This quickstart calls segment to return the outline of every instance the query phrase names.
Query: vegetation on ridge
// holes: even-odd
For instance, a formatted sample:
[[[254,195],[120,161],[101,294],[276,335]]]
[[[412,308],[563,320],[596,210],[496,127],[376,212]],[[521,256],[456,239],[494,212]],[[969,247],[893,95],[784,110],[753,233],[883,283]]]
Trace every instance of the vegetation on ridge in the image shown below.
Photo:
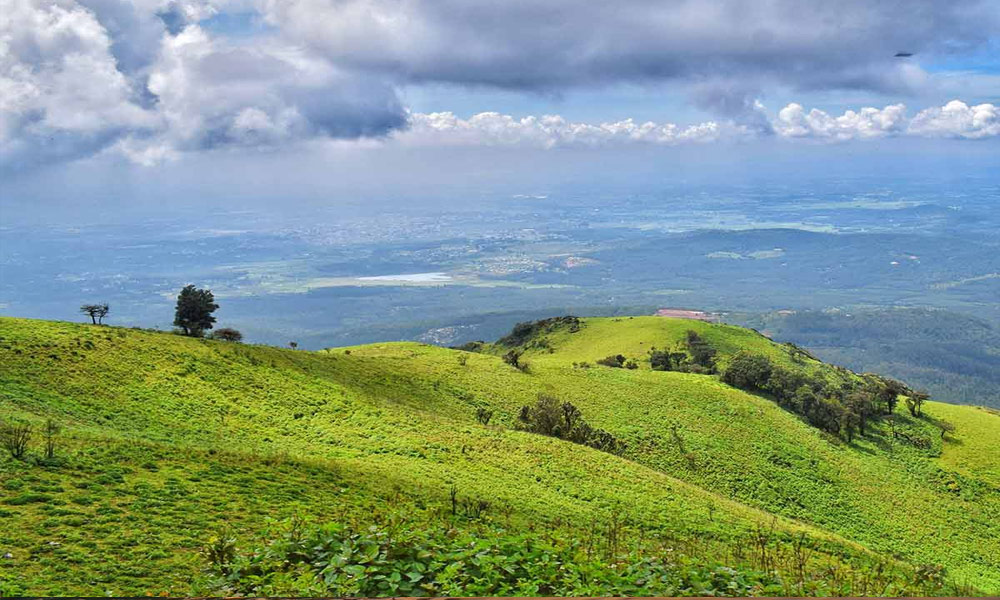
[[[54,458],[46,459],[37,436],[22,459],[0,457],[0,557],[0,593],[46,594],[243,593],[304,594],[380,590],[421,570],[422,593],[453,593],[455,581],[494,581],[465,591],[531,593],[501,574],[531,568],[540,593],[731,594],[942,594],[994,592],[999,588],[1000,458],[997,454],[1000,415],[927,401],[919,418],[901,406],[849,442],[810,425],[770,399],[724,385],[717,376],[651,369],[648,350],[684,344],[690,329],[712,348],[721,373],[741,351],[767,356],[772,364],[834,382],[860,379],[742,328],[670,319],[577,319],[536,329],[513,345],[483,345],[477,354],[409,343],[378,344],[313,353],[124,329],[0,318],[0,421],[30,423],[38,433],[48,418],[61,425]],[[627,444],[622,457],[517,428],[521,407],[534,405],[545,393],[578,410],[585,422]],[[484,540],[482,561],[445,574],[421,553],[462,553],[473,536]],[[326,549],[354,549],[328,582],[324,556],[303,552],[291,540],[314,542]],[[638,363],[638,369],[573,368],[618,353]],[[520,562],[505,549],[520,544],[550,558]],[[513,349],[532,365],[526,373],[500,359]],[[955,430],[942,438],[937,423],[950,423]],[[895,434],[929,440],[925,448]]]

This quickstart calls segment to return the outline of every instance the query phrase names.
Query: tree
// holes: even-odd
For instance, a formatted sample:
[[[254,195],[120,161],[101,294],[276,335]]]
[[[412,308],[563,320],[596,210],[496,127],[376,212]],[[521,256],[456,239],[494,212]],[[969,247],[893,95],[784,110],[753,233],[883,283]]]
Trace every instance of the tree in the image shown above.
[[[210,290],[197,288],[192,284],[184,287],[178,296],[175,315],[174,325],[181,328],[186,336],[201,337],[205,330],[212,328],[216,320],[212,313],[220,307],[214,301],[214,296]]]
[[[55,457],[56,437],[60,431],[60,427],[51,418],[46,421],[44,432],[45,438],[45,459],[52,459]]]
[[[224,341],[235,342],[242,342],[243,336],[241,332],[233,328],[225,327],[217,330],[212,334],[212,338]]]
[[[872,396],[871,392],[865,389],[860,389],[850,393],[846,396],[845,403],[846,407],[857,416],[857,423],[860,435],[865,435],[867,423],[869,418],[875,416],[875,408],[872,400]]]
[[[80,307],[80,312],[89,316],[92,320],[92,324],[98,325],[102,323],[103,318],[106,317],[109,312],[109,306],[106,302],[102,304],[85,304]]]
[[[764,389],[772,373],[773,366],[769,358],[763,355],[754,354],[742,351],[732,358],[722,377],[723,382],[734,387],[747,390],[760,390]]]
[[[930,398],[928,393],[921,391],[913,391],[906,398],[906,405],[912,416],[917,417],[921,417],[922,404]]]
[[[23,459],[32,434],[32,428],[30,424],[14,422],[15,423],[4,423],[0,424],[0,443],[11,455],[15,459]]]
[[[690,353],[692,362],[703,367],[710,372],[714,372],[716,364],[716,351],[702,338],[693,330],[686,331],[688,352]]]

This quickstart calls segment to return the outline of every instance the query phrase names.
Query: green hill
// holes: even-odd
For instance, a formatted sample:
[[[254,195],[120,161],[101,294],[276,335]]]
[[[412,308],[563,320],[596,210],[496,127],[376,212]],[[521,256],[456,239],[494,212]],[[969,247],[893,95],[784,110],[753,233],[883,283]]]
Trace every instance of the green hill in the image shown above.
[[[650,369],[649,349],[681,348],[692,330],[715,351],[719,371],[744,352],[768,356],[773,364],[834,387],[864,379],[744,328],[654,317],[555,320],[514,330],[512,336],[469,352],[410,343],[390,343],[308,352],[187,338],[165,333],[19,319],[0,319],[0,422],[32,424],[33,440],[27,457],[0,456],[0,557],[0,594],[369,594],[722,594],[751,595],[1000,593],[1000,415],[971,407],[926,403],[919,419],[898,405],[892,419],[880,419],[851,441],[817,428],[770,398],[728,386],[716,375]],[[521,407],[534,405],[541,393],[575,405],[586,422],[625,443],[620,455],[518,429]],[[45,420],[59,424],[54,459],[43,458]],[[601,367],[595,361],[617,353],[635,362],[636,369]],[[477,412],[493,411],[488,426],[477,421]],[[519,355],[519,369],[503,357],[513,351]]]

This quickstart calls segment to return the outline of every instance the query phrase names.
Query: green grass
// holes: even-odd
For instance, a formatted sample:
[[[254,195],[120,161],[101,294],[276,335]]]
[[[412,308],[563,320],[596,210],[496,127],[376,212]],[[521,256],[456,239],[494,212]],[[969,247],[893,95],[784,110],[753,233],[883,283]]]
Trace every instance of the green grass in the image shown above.
[[[0,459],[0,550],[15,556],[0,563],[0,588],[33,594],[205,594],[219,592],[199,551],[220,525],[231,525],[244,548],[263,543],[271,517],[358,524],[404,518],[412,525],[472,530],[484,524],[450,517],[450,490],[461,499],[490,502],[484,520],[512,531],[550,531],[560,539],[576,539],[620,521],[634,556],[672,551],[684,559],[751,569],[762,565],[748,548],[763,529],[774,539],[775,568],[788,582],[798,578],[787,550],[799,534],[817,547],[805,568],[819,579],[831,569],[860,574],[882,560],[903,569],[940,562],[954,581],[981,592],[1000,592],[1000,416],[972,408],[929,403],[926,420],[898,414],[896,428],[933,441],[930,449],[915,448],[890,438],[885,425],[849,445],[816,430],[768,400],[726,386],[710,375],[572,366],[618,353],[642,359],[651,346],[669,347],[693,328],[718,349],[721,363],[743,348],[770,355],[776,362],[837,378],[854,376],[792,352],[749,330],[700,322],[638,317],[584,320],[581,331],[553,330],[542,347],[527,351],[527,374],[504,364],[493,347],[476,354],[411,343],[377,344],[315,353],[184,338],[164,333],[17,319],[0,319],[0,419],[57,420],[64,428],[56,461]],[[565,442],[513,430],[516,413],[543,391],[577,404],[589,422],[629,442],[624,458]],[[477,407],[489,407],[497,413],[488,428],[475,423]],[[943,442],[934,423],[939,418],[957,429]],[[803,593],[832,593],[829,588],[805,587]]]

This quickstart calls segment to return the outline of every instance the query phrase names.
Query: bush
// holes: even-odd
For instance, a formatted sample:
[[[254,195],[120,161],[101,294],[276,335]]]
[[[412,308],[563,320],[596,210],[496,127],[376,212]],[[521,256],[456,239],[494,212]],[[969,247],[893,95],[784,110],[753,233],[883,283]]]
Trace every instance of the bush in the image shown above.
[[[201,553],[208,562],[211,567],[224,574],[229,574],[231,570],[231,566],[235,560],[237,551],[236,544],[236,540],[230,530],[222,528],[209,541],[202,549]]]
[[[483,425],[488,425],[494,413],[494,411],[481,407],[476,410],[476,417],[478,422]]]
[[[595,362],[600,365],[616,368],[622,368],[624,365],[626,360],[625,356],[620,354],[616,355],[612,355],[596,361]]]
[[[578,408],[568,402],[561,403],[556,397],[546,394],[539,394],[538,399],[534,405],[522,406],[518,419],[522,429],[530,432],[553,437],[592,447],[596,449],[619,455],[623,453],[627,445],[607,431],[594,428],[586,422]]]
[[[15,459],[21,460],[25,455],[28,444],[31,438],[32,428],[30,424],[26,423],[21,423],[14,422],[0,424],[0,443],[11,455]]]
[[[650,365],[653,370],[664,371],[676,371],[681,369],[681,367],[686,360],[687,356],[684,352],[663,350],[659,350],[652,348],[649,352]]]
[[[528,363],[521,360],[522,353],[515,350],[511,350],[503,355],[502,360],[507,364],[514,367],[523,372],[528,372]]]
[[[459,350],[467,352],[481,352],[486,344],[483,340],[468,342],[458,346],[452,346],[448,348],[455,350]]]
[[[759,571],[698,563],[680,563],[630,550],[611,557],[591,553],[583,540],[560,538],[548,533],[511,534],[496,526],[484,525],[471,532],[445,528],[404,526],[392,529],[376,526],[352,528],[338,523],[305,527],[297,525],[276,534],[265,546],[236,556],[226,571],[210,563],[226,595],[265,596],[342,596],[357,597],[433,596],[675,596],[683,594],[748,596],[755,592],[779,589],[777,577]]]

